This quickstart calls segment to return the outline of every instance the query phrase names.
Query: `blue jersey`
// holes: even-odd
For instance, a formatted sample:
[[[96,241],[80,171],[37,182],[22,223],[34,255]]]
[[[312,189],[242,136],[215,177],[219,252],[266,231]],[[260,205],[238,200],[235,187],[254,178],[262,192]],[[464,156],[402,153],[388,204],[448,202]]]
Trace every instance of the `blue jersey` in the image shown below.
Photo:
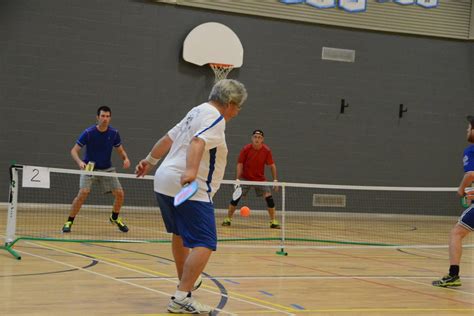
[[[121,139],[118,130],[109,126],[105,132],[100,132],[95,125],[85,129],[76,142],[81,148],[86,146],[86,150],[84,158],[84,162],[87,163],[91,161],[95,162],[95,169],[107,169],[112,166],[111,157],[113,147],[119,147],[121,144]]]
[[[471,145],[464,150],[463,162],[464,172],[474,171],[474,145]]]

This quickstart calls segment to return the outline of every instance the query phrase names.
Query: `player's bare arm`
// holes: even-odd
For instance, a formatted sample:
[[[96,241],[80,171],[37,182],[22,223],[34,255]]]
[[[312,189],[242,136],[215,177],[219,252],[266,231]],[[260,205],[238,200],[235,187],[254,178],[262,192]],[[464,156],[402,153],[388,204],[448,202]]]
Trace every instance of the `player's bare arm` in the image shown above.
[[[276,165],[275,164],[271,164],[273,165],[270,165],[271,173],[272,173],[272,177],[274,182],[278,182],[277,173]],[[279,189],[279,187],[278,186],[274,186],[274,189],[277,193]]]
[[[119,155],[123,161],[123,168],[126,169],[130,167],[130,163],[131,164],[127,154],[123,146],[124,145],[120,145],[120,146],[116,148],[117,151]]]
[[[457,194],[460,196],[464,196],[464,189],[467,187],[471,186],[471,185],[474,181],[474,171],[466,172],[459,186]]]
[[[170,149],[173,143],[172,139],[166,134],[156,142],[152,149],[146,158],[140,161],[135,168],[135,173],[138,177],[142,177],[148,173],[158,162],[163,156],[165,156]]]
[[[86,166],[86,165],[82,159],[80,158],[79,154],[81,150],[81,147],[77,144],[75,144],[71,150],[70,152],[72,157],[80,169],[84,170]]]
[[[277,171],[276,166],[277,165],[274,164],[270,165],[270,167],[272,175],[273,181],[278,181],[277,175]]]
[[[181,177],[181,184],[183,185],[191,182],[195,180],[198,172],[200,162],[202,158],[204,151],[205,145],[205,141],[198,137],[193,137],[187,150],[186,169]]]
[[[243,172],[243,163],[238,163],[236,167],[236,180],[239,180],[240,179]]]

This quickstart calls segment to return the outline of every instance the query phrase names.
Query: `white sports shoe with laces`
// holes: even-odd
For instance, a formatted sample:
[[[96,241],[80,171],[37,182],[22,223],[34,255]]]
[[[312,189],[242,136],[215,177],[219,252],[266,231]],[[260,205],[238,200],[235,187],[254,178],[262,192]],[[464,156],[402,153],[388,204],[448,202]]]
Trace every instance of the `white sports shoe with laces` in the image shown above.
[[[180,300],[179,300],[174,297],[172,297],[169,303],[167,308],[168,312],[172,313],[191,314],[210,314],[213,310],[213,308],[207,305],[198,302],[191,297],[186,297]]]

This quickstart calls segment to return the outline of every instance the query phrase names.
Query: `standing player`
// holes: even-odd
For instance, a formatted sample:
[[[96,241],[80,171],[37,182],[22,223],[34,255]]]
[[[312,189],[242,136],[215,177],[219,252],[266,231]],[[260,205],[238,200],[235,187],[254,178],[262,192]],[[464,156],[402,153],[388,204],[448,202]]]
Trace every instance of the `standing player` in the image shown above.
[[[470,232],[474,230],[474,206],[472,202],[474,195],[467,195],[470,205],[466,209],[450,232],[449,249],[450,266],[448,274],[442,278],[432,282],[433,286],[444,287],[461,286],[461,281],[459,276],[460,268],[460,264],[462,253],[462,241]],[[458,195],[462,197],[465,196],[465,188],[470,187],[474,181],[474,145],[471,145],[464,150],[463,162],[465,174],[458,189]],[[467,142],[474,143],[474,116],[467,116],[469,123],[467,130]]]
[[[112,167],[111,158],[112,149],[115,148],[123,161],[123,168],[129,168],[130,162],[123,146],[121,140],[118,130],[110,126],[111,116],[111,109],[106,106],[100,106],[97,111],[97,124],[90,127],[83,131],[71,151],[71,155],[81,170],[85,170],[87,163],[94,163],[96,171],[115,172],[115,168]],[[80,189],[72,204],[70,214],[62,229],[63,233],[69,233],[76,217],[89,194],[94,183],[101,185],[106,193],[110,192],[114,195],[115,199],[112,213],[109,219],[111,223],[117,225],[120,231],[124,232],[128,232],[128,228],[123,222],[119,215],[120,210],[124,199],[124,192],[118,178],[86,175],[80,175]],[[78,154],[84,146],[86,146],[86,151],[83,161]]]
[[[212,311],[211,307],[198,302],[191,297],[191,291],[217,245],[216,228],[212,198],[220,186],[224,173],[228,151],[225,139],[226,122],[238,115],[242,105],[248,96],[243,84],[235,80],[225,79],[216,83],[212,89],[207,102],[191,109],[183,119],[156,143],[146,158],[140,161],[136,168],[136,176],[144,176],[163,156],[167,155],[155,174],[154,189],[167,231],[172,234],[172,251],[179,280],[178,289],[170,301],[167,308],[170,313],[208,314]],[[173,198],[185,184],[190,183],[196,179],[200,187],[195,195],[176,208],[173,204]]]
[[[264,131],[256,129],[252,134],[251,143],[243,147],[240,153],[237,165],[236,180],[259,181],[265,182],[266,180],[264,173],[265,164],[266,165],[270,166],[271,171],[274,182],[278,182],[277,177],[276,166],[273,160],[270,148],[264,144]],[[268,211],[270,218],[270,228],[280,229],[280,225],[275,216],[275,206],[270,187],[266,186],[254,186],[257,196],[263,196],[266,202]],[[240,200],[240,196],[239,198],[230,202],[228,209],[228,215],[223,221],[222,226],[230,226],[233,215]],[[252,186],[242,185],[242,196],[245,196],[252,187]],[[278,186],[274,188],[278,191]]]

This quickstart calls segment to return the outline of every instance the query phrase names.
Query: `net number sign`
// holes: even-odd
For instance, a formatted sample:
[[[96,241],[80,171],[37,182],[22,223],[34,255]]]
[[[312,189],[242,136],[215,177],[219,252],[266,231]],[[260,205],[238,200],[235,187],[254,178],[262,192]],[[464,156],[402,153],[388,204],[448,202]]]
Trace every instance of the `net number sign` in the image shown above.
[[[22,187],[40,188],[44,188],[49,189],[50,187],[50,172],[49,168],[33,166],[23,166],[22,181]]]

